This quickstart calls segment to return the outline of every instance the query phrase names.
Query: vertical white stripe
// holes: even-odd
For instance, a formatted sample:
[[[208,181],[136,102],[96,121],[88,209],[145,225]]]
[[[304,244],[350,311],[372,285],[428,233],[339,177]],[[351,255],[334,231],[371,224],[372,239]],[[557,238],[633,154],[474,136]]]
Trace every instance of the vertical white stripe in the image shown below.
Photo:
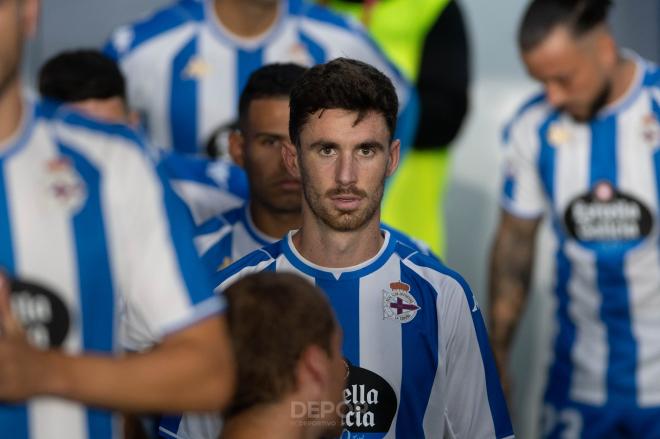
[[[224,45],[212,34],[213,30],[206,26],[200,31],[199,46],[200,60],[206,68],[198,82],[199,89],[198,102],[198,131],[201,141],[206,142],[213,131],[222,126],[235,121],[237,114],[239,93],[236,75],[236,51]]]
[[[172,140],[170,135],[169,104],[172,68],[172,63],[175,55],[189,39],[195,30],[196,24],[192,23],[161,34],[157,37],[147,42],[130,54],[121,62],[122,69],[127,79],[129,103],[132,107],[145,112],[149,118],[147,122],[151,137],[155,146],[171,149]]]
[[[636,377],[637,381],[638,403],[641,406],[660,406],[660,322],[657,318],[660,314],[660,261],[658,242],[658,213],[657,193],[653,158],[654,146],[643,135],[643,119],[651,113],[651,97],[643,90],[639,99],[617,118],[617,142],[619,182],[622,191],[642,202],[651,212],[655,224],[650,236],[638,247],[630,251],[626,256],[624,270],[628,284],[632,330],[637,343],[637,366]]]
[[[554,209],[560,213],[562,222],[565,210],[569,203],[575,198],[586,193],[589,188],[590,146],[591,137],[588,127],[574,123],[565,116],[558,121],[557,130],[563,130],[569,137],[566,143],[556,146],[555,185],[555,201]]]
[[[402,338],[401,323],[394,320],[385,320],[383,316],[383,291],[389,288],[389,283],[400,280],[400,258],[394,254],[380,269],[360,279],[359,316],[359,333],[360,367],[367,369],[381,376],[392,386],[397,397],[397,402],[400,407],[400,398],[402,375]],[[384,439],[391,439],[395,438],[398,408],[392,423],[389,432]]]
[[[571,398],[579,402],[595,405],[604,403],[607,397],[606,386],[606,375],[608,363],[608,356],[607,331],[600,317],[602,298],[597,288],[596,260],[592,252],[585,249],[573,241],[569,241],[566,245],[567,257],[573,261],[579,261],[579,265],[572,265],[576,268],[572,273],[568,286],[569,305],[568,310],[569,317],[575,323],[575,340],[571,354],[573,365],[573,373],[569,394]]]
[[[10,211],[15,251],[17,275],[26,280],[38,283],[55,293],[64,301],[70,313],[70,330],[62,348],[67,353],[78,353],[81,349],[81,336],[80,332],[78,274],[76,264],[75,244],[71,222],[71,212],[58,203],[47,190],[48,178],[47,162],[57,156],[55,146],[51,141],[45,128],[37,127],[30,145],[11,160],[7,169]],[[35,439],[44,439],[58,437],[81,439],[86,437],[86,419],[84,406],[53,398],[36,398],[28,403],[31,437]]]

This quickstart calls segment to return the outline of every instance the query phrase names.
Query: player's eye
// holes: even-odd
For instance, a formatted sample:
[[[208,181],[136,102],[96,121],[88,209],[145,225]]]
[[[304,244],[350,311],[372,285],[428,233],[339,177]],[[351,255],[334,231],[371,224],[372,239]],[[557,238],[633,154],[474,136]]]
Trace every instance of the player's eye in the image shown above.
[[[375,152],[374,148],[364,146],[366,147],[361,147],[359,150],[359,154],[362,156],[368,157],[373,155],[376,153]]]
[[[329,156],[334,154],[335,148],[331,146],[322,146],[319,150],[320,154],[324,156]]]

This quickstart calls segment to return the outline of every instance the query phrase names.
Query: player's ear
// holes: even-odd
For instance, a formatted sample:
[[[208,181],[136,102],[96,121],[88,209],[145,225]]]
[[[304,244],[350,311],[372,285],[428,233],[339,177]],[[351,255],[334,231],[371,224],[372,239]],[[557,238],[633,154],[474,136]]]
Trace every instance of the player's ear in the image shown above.
[[[388,156],[389,154],[388,160],[386,176],[391,176],[396,170],[398,166],[400,158],[400,140],[397,139],[391,142],[389,149]]]
[[[24,32],[24,36],[27,38],[31,38],[35,36],[37,31],[38,22],[40,9],[40,0],[20,0],[21,6],[21,18],[23,26]]]
[[[298,149],[293,143],[289,142],[285,142],[281,150],[284,165],[286,169],[293,177],[297,178],[301,177],[299,166],[299,162]]]
[[[330,361],[326,352],[318,346],[314,345],[309,345],[303,352],[298,362],[296,373],[297,390],[301,395],[309,400],[316,401],[321,401],[329,384],[330,378]]]
[[[244,167],[245,158],[244,155],[245,143],[245,139],[242,133],[238,130],[233,130],[229,136],[229,153],[233,161],[240,167]]]

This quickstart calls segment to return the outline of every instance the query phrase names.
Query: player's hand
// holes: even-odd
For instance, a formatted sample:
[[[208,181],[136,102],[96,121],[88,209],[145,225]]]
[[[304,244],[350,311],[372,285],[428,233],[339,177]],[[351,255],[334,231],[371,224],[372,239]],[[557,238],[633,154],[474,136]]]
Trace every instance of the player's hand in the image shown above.
[[[24,329],[19,321],[12,312],[10,298],[10,282],[4,274],[0,272],[0,401],[22,401],[34,395],[39,381],[43,376],[41,369],[44,363],[44,353],[39,351],[28,343]]]

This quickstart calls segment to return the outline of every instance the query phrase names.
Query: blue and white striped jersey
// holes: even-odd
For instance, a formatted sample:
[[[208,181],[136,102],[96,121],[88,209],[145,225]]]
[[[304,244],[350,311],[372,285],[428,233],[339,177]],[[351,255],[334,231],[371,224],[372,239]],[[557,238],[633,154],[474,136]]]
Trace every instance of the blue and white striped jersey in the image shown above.
[[[197,228],[195,235],[195,243],[205,265],[213,273],[226,267],[231,263],[260,248],[273,243],[278,240],[263,233],[254,225],[249,208],[249,203],[245,203],[244,206],[231,210],[222,215],[211,219]],[[382,228],[388,231],[398,241],[424,254],[439,260],[430,250],[429,246],[423,242],[412,238],[397,230],[381,223]]]
[[[236,37],[223,27],[215,13],[212,0],[182,0],[142,21],[116,29],[104,51],[118,61],[126,77],[130,104],[144,114],[151,139],[156,144],[185,153],[198,152],[218,128],[228,126],[236,121],[239,96],[251,73],[263,65],[278,62],[293,62],[307,66],[326,62],[340,56],[358,59],[371,64],[388,75],[394,81],[402,108],[397,135],[404,145],[410,145],[415,130],[417,105],[413,89],[386,58],[359,24],[347,20],[324,8],[302,0],[283,0],[279,17],[271,29],[261,38],[248,40]]]
[[[166,335],[221,310],[224,306],[221,297],[213,294],[208,277],[198,259],[191,239],[193,227],[185,210],[169,187],[163,184],[144,148],[133,132],[123,126],[102,124],[46,103],[34,104],[26,102],[23,123],[18,135],[0,148],[0,267],[14,279],[12,298],[13,309],[24,323],[30,340],[42,348],[56,348],[71,354],[90,352],[111,354],[119,351],[120,343],[136,350],[152,344]],[[0,437],[16,439],[109,439],[122,437],[119,420],[107,411],[89,408],[77,403],[44,396],[18,405],[0,404]]]
[[[621,404],[641,407],[660,406],[660,262],[658,215],[660,190],[660,69],[635,56],[636,72],[634,83],[620,100],[606,107],[588,123],[580,123],[551,107],[543,96],[537,96],[526,104],[505,131],[507,154],[502,206],[511,214],[522,217],[539,217],[548,205],[557,241],[555,285],[557,300],[557,332],[546,397],[562,403],[568,400],[590,405]]]
[[[222,159],[214,160],[202,157],[174,152],[163,152],[158,163],[173,189],[185,203],[197,225],[201,224],[216,216],[243,205],[248,196],[248,181],[243,169],[227,160]]]
[[[315,265],[300,255],[292,243],[290,232],[285,239],[249,254],[216,275],[219,292],[246,274],[262,271],[281,271],[292,272],[310,280],[327,294],[344,332],[343,353],[352,366],[345,397],[349,410],[345,418],[345,429],[368,438],[435,438],[439,437],[494,438],[513,437],[512,429],[478,304],[465,281],[457,274],[438,262],[391,238],[389,232],[383,230],[385,238],[383,246],[376,256],[357,266],[338,269],[329,269]]]

